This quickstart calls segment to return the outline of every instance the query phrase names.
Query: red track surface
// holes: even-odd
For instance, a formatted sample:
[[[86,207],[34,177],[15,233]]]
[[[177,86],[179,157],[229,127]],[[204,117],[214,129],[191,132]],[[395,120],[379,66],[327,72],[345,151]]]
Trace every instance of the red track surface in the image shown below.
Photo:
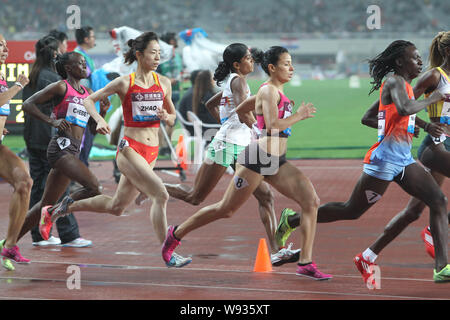
[[[318,224],[314,253],[314,260],[322,271],[333,274],[334,278],[329,281],[319,282],[295,276],[295,264],[286,264],[274,269],[272,273],[256,273],[252,272],[259,239],[265,237],[265,232],[257,211],[255,198],[251,198],[231,219],[218,221],[193,232],[186,237],[177,251],[183,255],[193,255],[193,263],[181,269],[167,269],[163,263],[160,252],[160,245],[157,241],[149,217],[149,201],[139,207],[133,204],[122,217],[117,217],[105,214],[79,212],[77,216],[82,236],[93,241],[92,248],[32,247],[30,235],[25,236],[19,244],[23,255],[33,261],[30,265],[16,265],[16,271],[0,270],[0,299],[100,299],[227,300],[291,300],[314,299],[372,300],[401,299],[409,300],[424,299],[450,299],[450,284],[436,284],[432,281],[433,261],[425,252],[419,232],[428,224],[428,210],[389,246],[382,252],[377,261],[381,269],[381,290],[367,290],[352,261],[353,256],[368,247],[376,238],[388,221],[405,206],[409,197],[393,182],[384,197],[370,210],[358,220],[323,224]],[[310,177],[323,203],[331,201],[346,201],[361,173],[362,165],[360,160],[298,160],[293,162]],[[112,162],[92,162],[91,167],[104,187],[104,193],[112,195],[116,187],[112,174]],[[199,208],[171,199],[168,205],[167,216],[169,224],[178,224],[195,212]],[[6,235],[8,215],[7,209],[12,189],[7,183],[0,183],[0,235]],[[68,277],[67,268],[72,265],[80,265],[81,289],[69,290],[67,286]],[[213,203],[221,197],[232,176],[225,175],[218,186],[202,205]],[[283,207],[295,207],[294,203],[275,192],[275,201],[277,216]],[[159,172],[164,181],[177,182],[178,178]],[[447,180],[443,188],[444,193],[449,197],[450,185]],[[295,231],[290,240],[298,247],[298,235]],[[188,174],[186,183],[191,184],[195,176]],[[171,165],[161,161],[160,166]]]

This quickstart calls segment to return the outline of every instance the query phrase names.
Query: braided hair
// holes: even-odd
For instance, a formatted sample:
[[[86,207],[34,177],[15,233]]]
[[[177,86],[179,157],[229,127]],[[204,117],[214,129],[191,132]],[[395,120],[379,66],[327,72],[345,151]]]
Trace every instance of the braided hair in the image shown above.
[[[382,81],[387,74],[391,72],[395,72],[397,67],[396,63],[396,59],[402,57],[405,51],[405,49],[411,46],[416,46],[411,42],[403,40],[396,40],[389,45],[384,51],[374,58],[368,61],[369,63],[369,70],[370,74],[373,79],[371,83],[372,87],[369,93],[369,95],[374,91],[379,89],[381,87]]]
[[[67,73],[65,69],[65,66],[71,61],[73,56],[76,55],[80,54],[78,53],[73,51],[71,52],[67,52],[61,55],[57,56],[56,63],[56,69],[58,73],[63,79],[67,79]]]

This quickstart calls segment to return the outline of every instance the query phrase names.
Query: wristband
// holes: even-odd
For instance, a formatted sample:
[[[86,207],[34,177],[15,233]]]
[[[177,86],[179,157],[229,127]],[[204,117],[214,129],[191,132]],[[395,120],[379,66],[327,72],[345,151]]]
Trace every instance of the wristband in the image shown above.
[[[15,85],[19,86],[22,90],[24,87],[18,80],[16,83],[15,81]]]
[[[427,132],[428,132],[428,130],[430,123],[426,123],[424,127],[424,131]]]

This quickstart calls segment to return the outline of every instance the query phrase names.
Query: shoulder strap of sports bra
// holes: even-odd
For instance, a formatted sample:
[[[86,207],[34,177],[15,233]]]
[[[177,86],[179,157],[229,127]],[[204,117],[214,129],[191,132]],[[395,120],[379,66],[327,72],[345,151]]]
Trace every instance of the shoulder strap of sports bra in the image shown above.
[[[448,80],[446,81],[450,83],[450,79],[448,75],[443,71],[441,67],[437,67],[436,69]]]
[[[135,83],[135,72],[134,72],[130,74],[130,84],[129,88],[131,88]]]
[[[152,71],[152,76],[153,74],[154,81],[157,86],[161,87],[158,74],[157,73]]]

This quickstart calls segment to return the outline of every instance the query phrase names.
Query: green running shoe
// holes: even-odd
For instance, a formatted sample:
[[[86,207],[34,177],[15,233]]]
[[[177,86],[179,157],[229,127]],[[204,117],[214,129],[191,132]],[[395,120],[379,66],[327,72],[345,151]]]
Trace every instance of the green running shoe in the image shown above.
[[[296,212],[291,209],[287,208],[286,208],[282,210],[282,211],[278,227],[275,234],[275,238],[278,245],[281,248],[285,247],[286,242],[290,235],[296,228],[291,228],[288,223],[288,217],[296,214]]]
[[[10,271],[14,271],[15,269],[15,268],[10,260],[10,259],[7,258],[2,256],[1,253],[2,252],[4,247],[5,239],[4,239],[0,241],[0,255],[1,265],[5,268]]]
[[[441,271],[437,273],[435,269],[434,272],[434,274],[433,279],[435,283],[437,283],[450,282],[450,264],[447,264]]]

